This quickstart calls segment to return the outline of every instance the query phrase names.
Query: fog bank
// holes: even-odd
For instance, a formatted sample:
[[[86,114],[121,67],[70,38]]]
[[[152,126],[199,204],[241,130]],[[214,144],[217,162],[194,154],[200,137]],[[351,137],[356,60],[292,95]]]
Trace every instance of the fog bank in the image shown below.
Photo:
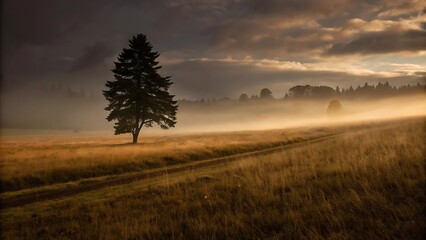
[[[173,133],[225,131],[252,130],[283,128],[299,126],[309,126],[368,120],[375,120],[415,116],[426,116],[426,94],[416,94],[389,98],[367,99],[360,98],[352,99],[338,99],[342,106],[342,113],[337,117],[327,116],[327,108],[331,99],[261,99],[249,101],[228,100],[206,101],[193,102],[189,101],[180,101],[177,116],[177,123],[175,128],[165,131],[155,127],[150,129],[143,129],[141,133],[148,132],[154,133],[159,132],[166,134]],[[51,93],[53,95],[39,94],[33,92],[17,94],[18,93],[6,92],[1,97],[1,129],[44,129],[67,130],[75,132],[87,130],[104,130],[113,132],[113,124],[106,121],[107,112],[103,109],[106,105],[106,101],[100,96],[69,91],[67,95]]]

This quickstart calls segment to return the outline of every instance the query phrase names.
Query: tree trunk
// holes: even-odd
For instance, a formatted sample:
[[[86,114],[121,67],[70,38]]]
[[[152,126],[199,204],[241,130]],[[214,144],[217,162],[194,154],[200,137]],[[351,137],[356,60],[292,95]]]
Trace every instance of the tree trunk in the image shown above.
[[[136,144],[137,143],[139,134],[141,129],[145,122],[145,120],[142,120],[141,124],[137,126],[135,130],[134,131],[133,133],[132,131],[133,140],[133,144]],[[138,118],[137,116],[136,121],[139,122],[139,117]]]
[[[135,144],[137,143],[140,130],[136,130],[136,132],[134,133],[132,133],[133,139],[132,143]]]

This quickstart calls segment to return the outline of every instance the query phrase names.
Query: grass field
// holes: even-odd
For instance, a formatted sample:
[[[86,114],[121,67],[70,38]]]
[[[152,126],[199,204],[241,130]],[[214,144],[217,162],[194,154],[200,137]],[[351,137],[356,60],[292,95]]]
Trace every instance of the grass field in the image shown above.
[[[115,137],[104,134],[91,135],[77,134],[61,135],[57,136],[47,135],[28,137],[24,136],[2,137],[0,144],[0,168],[1,172],[0,181],[1,191],[5,192],[74,181],[97,177],[134,172],[211,158],[225,156],[243,152],[252,151],[335,133],[342,130],[333,128],[299,128],[285,131],[279,130],[220,133],[142,137],[140,144],[134,145],[128,143],[128,136],[122,137]]]
[[[1,211],[1,239],[242,239],[423,239],[425,235],[425,151],[425,119],[418,118],[379,123],[330,128],[281,130],[261,132],[234,133],[203,136],[197,135],[172,137],[177,145],[175,152],[179,152],[182,141],[190,139],[199,144],[181,150],[183,155],[188,151],[201,151],[207,146],[230,150],[234,146],[260,147],[313,136],[340,132],[341,134],[322,142],[303,144],[268,155],[241,159],[230,163],[193,171],[177,173],[125,185],[107,188],[74,196]],[[13,152],[13,145],[5,145],[9,155],[8,162],[20,159]],[[28,141],[33,150],[39,148],[47,150],[48,143],[39,145]],[[135,151],[126,156],[139,153],[134,146],[125,145],[123,150]],[[30,152],[29,163],[36,161],[36,151]],[[93,164],[103,164],[101,160],[96,161],[94,153],[91,157]],[[143,144],[137,148],[156,149]],[[63,154],[71,159],[71,153],[64,150]],[[145,140],[156,142],[162,138],[153,138]],[[21,170],[22,176],[28,175],[28,170]],[[286,141],[281,138],[283,133],[288,133]],[[52,151],[62,148],[53,144]],[[77,168],[86,165],[81,161]],[[11,176],[11,166],[6,172]],[[54,170],[47,165],[47,169]]]

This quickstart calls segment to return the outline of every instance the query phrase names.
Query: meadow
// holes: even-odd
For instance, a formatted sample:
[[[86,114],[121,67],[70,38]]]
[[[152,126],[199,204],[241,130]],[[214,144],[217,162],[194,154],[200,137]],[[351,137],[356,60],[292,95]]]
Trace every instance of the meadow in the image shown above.
[[[0,180],[1,192],[7,192],[62,183],[80,181],[100,177],[136,172],[195,161],[258,150],[336,133],[339,129],[327,128],[296,128],[285,131],[279,130],[257,131],[248,131],[200,134],[177,134],[169,136],[152,136],[142,137],[141,142],[136,145],[129,143],[129,136],[116,137],[104,133],[88,134],[71,134],[20,136],[13,136],[3,137],[0,142],[0,169],[1,173]]]
[[[167,175],[156,178],[103,189],[78,195],[1,211],[1,239],[232,239],[424,239],[426,223],[424,216],[426,203],[425,190],[425,118],[415,118],[349,126],[247,132],[215,134],[204,136],[197,135],[172,137],[165,145],[154,144],[151,149],[147,143],[137,147],[125,145],[121,154],[140,154],[136,148],[148,148],[152,152],[157,146],[180,146],[171,152],[176,153],[184,141],[192,140],[188,148],[181,151],[197,152],[209,145],[209,151],[204,150],[202,155],[215,153],[219,149],[245,149],[291,141],[299,141],[315,136],[340,133],[324,141],[298,145],[264,156],[248,157],[229,163],[198,170]],[[94,160],[107,146],[100,147],[99,152],[92,146],[91,150],[80,150],[85,154],[94,150],[90,164],[100,164],[104,162]],[[29,142],[28,155],[27,162],[35,161],[37,144]],[[17,156],[9,145],[9,161],[17,161]],[[119,162],[124,160],[117,153],[115,160]],[[146,139],[155,142],[165,137]],[[50,150],[59,151],[58,143]],[[46,144],[40,144],[40,148],[47,150]],[[71,152],[63,151],[64,156],[70,156]],[[72,148],[82,143],[68,144]],[[81,167],[85,160],[74,165]],[[30,170],[22,170],[22,177]],[[111,160],[111,169],[115,162]]]

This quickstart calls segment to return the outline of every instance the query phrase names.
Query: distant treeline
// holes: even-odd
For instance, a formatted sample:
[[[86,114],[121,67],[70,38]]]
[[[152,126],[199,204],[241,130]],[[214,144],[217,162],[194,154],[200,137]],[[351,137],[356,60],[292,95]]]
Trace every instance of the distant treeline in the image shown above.
[[[5,82],[3,86],[6,92],[14,93],[29,95],[44,98],[54,98],[64,100],[99,100],[103,99],[101,93],[92,89],[79,88],[78,90],[74,89],[69,86],[65,86],[60,83],[54,83],[49,85],[43,84],[34,85],[30,84],[15,84],[11,82]]]
[[[366,83],[362,86],[343,88],[338,87],[334,88],[326,86],[298,85],[290,88],[282,97],[274,98],[270,89],[266,88],[261,89],[259,95],[248,95],[244,93],[239,96],[238,101],[243,102],[261,100],[280,100],[313,99],[348,98],[379,98],[390,97],[413,94],[425,93],[426,85],[418,83],[414,85],[391,86],[388,82],[382,83],[380,82],[376,85],[370,85]],[[100,91],[89,90],[82,88],[75,90],[68,86],[63,86],[62,84],[40,85],[36,86],[26,85],[17,85],[8,83],[6,86],[7,92],[11,92],[15,96],[20,95],[37,97],[39,99],[62,100],[74,102],[103,102],[104,99]],[[204,99],[194,100],[180,99],[178,103],[186,104],[197,103],[208,104],[218,102],[227,102],[236,100],[225,97],[223,98]]]
[[[390,86],[388,82],[382,83],[380,82],[376,85],[368,85],[366,82],[363,86],[359,86],[354,89],[351,85],[349,88],[344,88],[340,89],[338,86],[334,89],[330,87],[326,86],[314,86],[308,85],[302,86],[298,85],[289,89],[288,93],[285,94],[284,99],[299,98],[330,98],[332,97],[349,98],[359,97],[364,98],[375,98],[390,97],[398,95],[412,94],[416,94],[420,93],[425,92],[425,86],[418,83],[415,85],[405,85],[397,87],[395,86]]]
[[[384,83],[380,82],[376,85],[370,85],[366,83],[362,86],[343,88],[338,87],[334,88],[326,86],[298,85],[290,88],[282,97],[274,98],[270,89],[264,88],[261,90],[259,95],[254,95],[250,96],[244,93],[239,96],[238,101],[243,102],[247,102],[261,100],[282,100],[319,99],[327,99],[340,98],[344,99],[357,98],[370,99],[392,97],[406,95],[425,93],[426,86],[419,83],[412,85],[392,86],[387,82]],[[233,100],[229,98],[221,98],[219,99],[202,99],[194,101],[184,99],[178,101],[181,103],[186,104],[196,103],[203,104],[209,104],[217,102],[228,102]]]
[[[3,86],[1,97],[1,112],[0,127],[5,128],[28,128],[51,129],[98,129],[103,128],[108,124],[102,120],[106,115],[104,110],[105,104],[104,99],[99,91],[87,90],[83,88],[75,90],[68,86],[64,86],[60,84],[44,85],[38,85],[24,84],[22,85],[15,85]]]

